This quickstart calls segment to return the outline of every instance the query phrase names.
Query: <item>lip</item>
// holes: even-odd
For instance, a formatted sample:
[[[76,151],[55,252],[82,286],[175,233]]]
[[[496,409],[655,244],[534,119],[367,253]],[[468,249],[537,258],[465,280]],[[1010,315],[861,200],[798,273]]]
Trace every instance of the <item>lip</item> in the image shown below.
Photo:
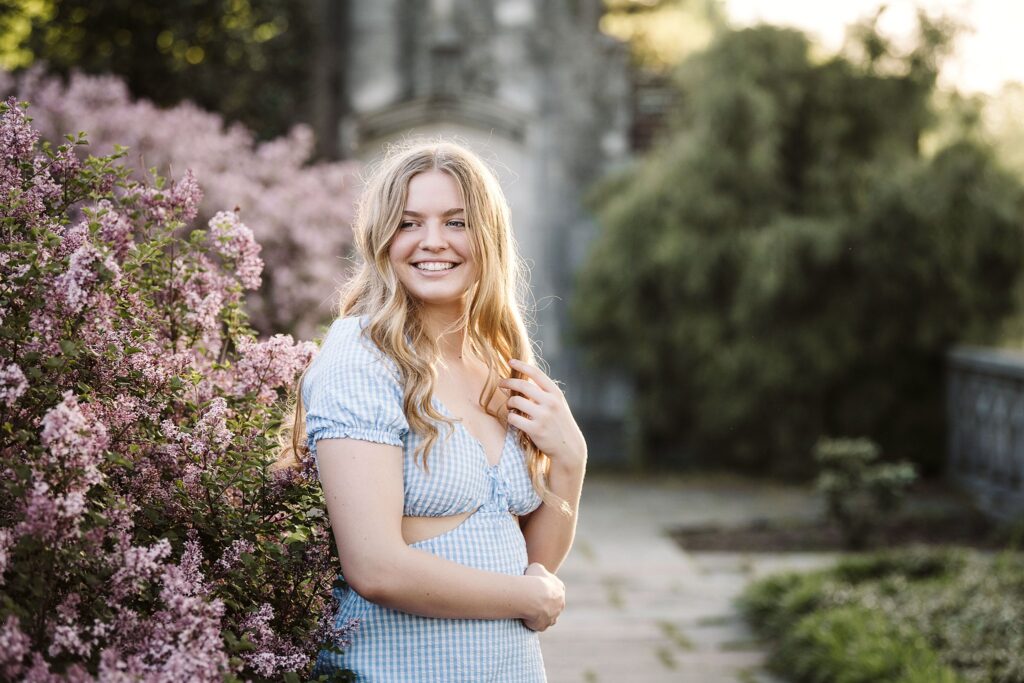
[[[430,278],[441,278],[455,271],[462,263],[440,259],[424,259],[426,260],[411,263],[410,266],[419,276]],[[453,263],[454,267],[445,270],[433,271],[418,269],[417,264],[424,262]]]

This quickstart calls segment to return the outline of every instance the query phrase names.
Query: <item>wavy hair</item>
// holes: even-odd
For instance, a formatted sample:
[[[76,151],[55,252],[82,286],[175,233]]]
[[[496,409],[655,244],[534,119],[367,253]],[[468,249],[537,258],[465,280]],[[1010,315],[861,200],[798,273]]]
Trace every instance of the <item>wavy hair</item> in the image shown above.
[[[435,169],[446,173],[454,179],[463,197],[472,254],[478,265],[479,278],[469,292],[468,303],[455,329],[464,329],[469,347],[487,366],[488,376],[478,402],[507,429],[507,416],[490,409],[501,378],[526,378],[508,365],[510,357],[537,363],[524,322],[528,289],[523,265],[512,233],[508,203],[493,172],[477,155],[465,147],[449,141],[409,142],[388,148],[384,157],[372,168],[356,208],[353,228],[355,245],[360,264],[357,272],[340,292],[339,316],[368,316],[366,332],[379,349],[397,364],[403,386],[403,409],[411,429],[424,438],[415,455],[428,471],[427,455],[439,437],[438,421],[453,427],[454,420],[442,414],[432,403],[440,350],[438,344],[425,330],[418,301],[405,290],[389,261],[389,246],[399,227],[406,203],[409,181],[418,174]],[[551,491],[546,482],[552,461],[520,430],[518,439],[525,452],[531,482],[543,501],[571,515],[569,503]],[[305,440],[305,416],[300,392],[305,371],[295,392],[294,421],[283,434],[280,463],[299,465],[309,455]]]

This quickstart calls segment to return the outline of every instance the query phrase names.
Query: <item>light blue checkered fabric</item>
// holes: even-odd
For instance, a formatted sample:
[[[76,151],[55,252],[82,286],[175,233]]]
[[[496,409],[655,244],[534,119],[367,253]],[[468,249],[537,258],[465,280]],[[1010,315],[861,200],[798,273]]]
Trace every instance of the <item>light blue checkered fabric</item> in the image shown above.
[[[334,321],[305,377],[302,388],[309,448],[316,459],[316,441],[329,438],[352,438],[400,446],[403,454],[404,515],[447,516],[477,510],[453,530],[411,545],[470,567],[509,574],[522,574],[528,565],[525,541],[515,517],[535,510],[541,502],[529,479],[516,428],[509,427],[498,465],[489,465],[483,447],[460,423],[448,434],[444,424],[438,424],[442,434],[427,457],[429,472],[418,466],[413,455],[422,438],[410,430],[402,409],[402,391],[396,367],[362,332],[367,320],[351,317]],[[346,586],[335,591],[340,604],[335,624],[339,627],[354,617],[361,621],[351,644],[340,657],[323,651],[317,658],[317,672],[344,669],[354,670],[361,682],[409,682],[416,681],[532,683],[545,680],[538,635],[519,620],[437,619],[417,616],[376,605]],[[436,399],[433,404],[444,414],[451,416]]]

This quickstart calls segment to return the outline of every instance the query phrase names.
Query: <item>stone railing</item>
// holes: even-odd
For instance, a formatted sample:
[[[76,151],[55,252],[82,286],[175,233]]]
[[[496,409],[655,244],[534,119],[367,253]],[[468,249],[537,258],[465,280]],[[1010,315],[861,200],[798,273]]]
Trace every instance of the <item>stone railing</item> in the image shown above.
[[[1024,353],[976,347],[957,347],[948,354],[947,407],[949,430],[949,476],[971,494],[981,509],[994,516],[1006,520],[1024,517]]]

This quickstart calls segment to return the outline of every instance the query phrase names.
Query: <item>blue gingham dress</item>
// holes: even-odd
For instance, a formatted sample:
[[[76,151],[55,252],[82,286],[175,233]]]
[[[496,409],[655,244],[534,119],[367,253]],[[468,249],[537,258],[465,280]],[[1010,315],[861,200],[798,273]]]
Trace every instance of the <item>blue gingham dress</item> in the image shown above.
[[[405,516],[447,516],[478,510],[452,530],[410,545],[445,558],[478,569],[515,575],[523,575],[528,563],[524,537],[514,515],[525,515],[542,504],[531,483],[515,427],[509,426],[498,465],[489,465],[483,446],[459,422],[449,436],[445,424],[439,423],[440,434],[427,459],[429,474],[414,461],[414,453],[422,438],[410,430],[402,409],[402,391],[396,367],[363,332],[367,318],[338,318],[330,328],[302,383],[302,397],[306,412],[308,446],[315,459],[318,439],[352,438],[402,447]],[[322,650],[317,657],[316,674],[347,668],[366,682],[531,683],[546,681],[538,635],[517,619],[459,619],[423,617],[376,605],[347,586],[334,591],[340,604],[336,619],[337,628],[352,618],[360,620],[350,646],[339,656]],[[452,416],[436,398],[433,404],[446,416]]]

